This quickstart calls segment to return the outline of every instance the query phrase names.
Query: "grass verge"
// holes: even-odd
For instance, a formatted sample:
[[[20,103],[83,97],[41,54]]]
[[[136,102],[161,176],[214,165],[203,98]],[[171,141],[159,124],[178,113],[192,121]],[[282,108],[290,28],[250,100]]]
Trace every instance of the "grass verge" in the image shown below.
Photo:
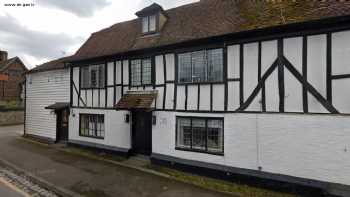
[[[153,165],[149,165],[148,168],[164,173],[177,180],[183,182],[195,185],[204,188],[231,194],[236,196],[247,197],[300,197],[299,195],[279,192],[274,191],[242,184],[235,183],[211,178],[200,176],[195,175],[165,167]]]

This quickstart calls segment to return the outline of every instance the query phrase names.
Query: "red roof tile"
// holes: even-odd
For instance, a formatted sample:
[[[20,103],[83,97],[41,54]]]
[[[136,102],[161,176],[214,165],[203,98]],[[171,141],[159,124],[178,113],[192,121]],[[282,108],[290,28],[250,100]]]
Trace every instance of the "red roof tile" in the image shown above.
[[[157,94],[153,92],[148,93],[134,92],[132,93],[128,93],[123,96],[118,102],[115,107],[117,108],[115,109],[151,109],[152,107],[153,102],[156,98]]]
[[[137,19],[116,24],[93,34],[77,52],[71,59],[71,61],[88,59],[97,57],[113,55],[126,52],[143,49],[163,46],[199,39],[239,32],[256,29],[326,18],[346,15],[350,15],[350,2],[335,0],[322,1],[300,0],[289,0],[283,1],[267,0],[263,1],[251,0],[202,0],[197,3],[190,4],[164,11],[168,19],[165,25],[159,34],[143,36],[141,30],[141,20]]]
[[[71,58],[69,57],[64,57],[62,58],[61,58],[47,62],[43,64],[39,65],[28,71],[28,73],[41,72],[53,70],[62,69],[66,68],[65,65],[65,61],[69,59],[67,58]]]

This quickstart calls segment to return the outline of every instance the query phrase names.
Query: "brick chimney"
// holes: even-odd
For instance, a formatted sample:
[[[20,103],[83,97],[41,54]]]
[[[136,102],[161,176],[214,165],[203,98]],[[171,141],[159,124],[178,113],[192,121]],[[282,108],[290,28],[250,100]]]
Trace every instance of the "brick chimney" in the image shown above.
[[[8,55],[7,51],[1,51],[0,49],[0,63],[2,61],[6,61],[8,59]]]

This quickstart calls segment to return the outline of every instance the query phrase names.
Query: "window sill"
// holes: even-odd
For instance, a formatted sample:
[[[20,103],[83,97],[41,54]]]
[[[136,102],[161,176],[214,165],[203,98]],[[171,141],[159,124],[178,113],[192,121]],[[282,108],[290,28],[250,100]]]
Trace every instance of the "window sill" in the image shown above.
[[[142,32],[142,36],[145,37],[151,35],[155,35],[159,32],[156,30],[154,31]]]
[[[141,85],[130,85],[131,88],[139,88],[142,87],[140,88],[145,87],[149,87],[154,85],[152,84],[145,84]]]
[[[203,150],[196,149],[192,149],[186,148],[176,147],[175,150],[184,151],[191,152],[202,153],[209,154],[213,155],[224,156],[224,152],[211,152]]]
[[[215,81],[213,82],[178,82],[175,84],[180,85],[203,85],[218,84],[223,84],[226,82],[222,81]]]
[[[82,90],[96,90],[105,89],[105,87],[98,87],[100,88],[96,87],[97,88],[92,87],[90,88],[79,88]]]
[[[78,136],[82,137],[91,138],[95,139],[104,140],[104,137],[99,137],[93,136],[81,135],[81,134]]]

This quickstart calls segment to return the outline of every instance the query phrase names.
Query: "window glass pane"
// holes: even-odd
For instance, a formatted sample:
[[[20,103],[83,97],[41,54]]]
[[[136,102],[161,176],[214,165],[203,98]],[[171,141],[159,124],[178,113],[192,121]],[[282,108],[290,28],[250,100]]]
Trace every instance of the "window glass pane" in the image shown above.
[[[195,149],[205,150],[206,144],[206,133],[205,120],[199,119],[192,119],[192,148]]]
[[[92,69],[91,72],[91,87],[96,87],[97,85],[97,71],[94,69]]]
[[[80,126],[81,124],[80,129],[80,133],[81,135],[85,135],[86,126],[85,122],[86,124],[85,118],[86,117],[82,115],[80,119]]]
[[[95,134],[95,127],[94,116],[89,116],[89,136],[94,136]]]
[[[82,88],[88,88],[89,86],[90,77],[89,76],[89,67],[86,67],[82,68]]]
[[[90,87],[93,88],[97,88],[99,84],[99,66],[90,66]]]
[[[141,60],[134,60],[132,61],[131,62],[131,85],[135,86],[140,85],[141,85]]]
[[[208,53],[208,81],[222,81],[223,79],[223,50],[221,49],[217,49],[213,50],[209,50]]]
[[[149,31],[148,26],[149,28],[149,24],[148,17],[143,17],[142,20],[142,29],[143,33],[147,33]]]
[[[179,54],[178,57],[178,81],[183,83],[188,82],[192,82],[192,76],[191,78],[192,73],[191,62],[191,53],[186,53],[182,54]]]
[[[187,119],[179,118],[177,124],[178,125],[177,132],[177,147],[186,148],[190,148],[191,146],[191,123],[190,119]]]
[[[99,71],[98,74],[99,72],[98,78],[99,76],[99,82],[98,86],[99,88],[103,88],[105,85],[105,67],[104,65],[100,65],[99,67]]]
[[[149,19],[149,24],[150,22],[149,27],[149,31],[156,31],[156,16],[154,15],[152,16],[150,16]]]
[[[207,141],[208,151],[215,152],[222,152],[223,150],[222,143],[223,145],[223,121],[221,120],[208,120],[208,136]]]
[[[102,119],[100,119],[101,127],[101,134],[100,135],[102,136],[99,136],[104,138],[105,136],[105,127],[104,120],[104,116],[103,115],[99,117]]]
[[[206,55],[205,51],[200,51],[196,52],[193,52],[192,55],[192,76],[193,82],[202,82],[206,81],[206,72],[207,66],[206,68],[207,62],[206,64],[206,59],[205,55]]]
[[[105,134],[104,115],[94,115],[84,114],[80,114],[80,135],[88,137],[95,137],[104,138]]]
[[[151,79],[152,74],[152,70],[151,61],[150,59],[144,59],[146,60],[142,60],[142,84],[151,84],[152,82],[152,77]]]

